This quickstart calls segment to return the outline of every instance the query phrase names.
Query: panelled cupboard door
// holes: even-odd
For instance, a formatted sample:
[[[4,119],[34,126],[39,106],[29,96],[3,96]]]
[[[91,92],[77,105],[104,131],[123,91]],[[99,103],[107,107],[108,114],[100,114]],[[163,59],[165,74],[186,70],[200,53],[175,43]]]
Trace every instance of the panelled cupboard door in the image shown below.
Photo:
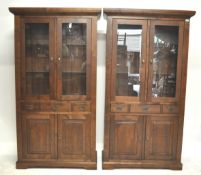
[[[56,131],[55,124],[55,116],[46,114],[40,114],[34,113],[30,114],[26,113],[26,114],[22,116],[22,131],[23,145],[23,158],[28,159],[51,159],[55,158],[56,153],[54,144],[56,143],[55,134],[55,129]]]
[[[177,135],[178,131],[178,120],[176,116],[167,116],[161,117],[149,116],[151,117],[147,117],[146,128],[146,135],[145,154],[145,159],[156,160],[174,160],[176,156]]]
[[[118,19],[114,19],[113,23],[112,34],[112,43],[113,47],[111,57],[112,55],[111,84],[111,89],[114,91],[111,91],[111,98],[116,101],[121,100],[125,100],[140,101],[144,100],[145,92],[145,73],[146,51],[146,46],[147,20],[132,20]]]
[[[78,160],[76,161],[82,160],[86,160],[90,158],[90,127],[90,120],[89,115],[85,115],[81,114],[80,115],[76,114],[67,114],[65,115],[58,115],[58,157],[59,159],[72,160]]]
[[[143,146],[143,135],[144,117],[139,116],[119,115],[114,115],[111,120],[110,133],[110,158],[116,160],[114,159],[121,160],[130,160],[141,159]]]
[[[175,21],[151,20],[150,33],[150,51],[149,64],[149,72],[148,93],[148,97],[149,101],[156,102],[160,102],[164,101],[169,102],[178,102],[180,94],[180,88],[182,64],[182,57],[183,37],[183,33],[184,21]]]
[[[22,46],[22,57],[20,66],[22,77],[21,81],[22,99],[47,99],[54,98],[55,85],[54,80],[55,82],[54,75],[54,37],[54,20],[47,17],[24,17],[21,24],[22,26],[22,38],[21,42]]]
[[[91,47],[92,49],[91,40],[91,20],[87,18],[81,18],[77,17],[73,18],[69,18],[65,17],[66,18],[58,18],[57,27],[57,41],[58,45],[57,56],[57,84],[58,86],[57,91],[57,95],[59,99],[64,100],[76,100],[89,99],[90,85],[89,80],[90,82],[90,67],[89,67],[91,60],[92,55],[91,54]]]

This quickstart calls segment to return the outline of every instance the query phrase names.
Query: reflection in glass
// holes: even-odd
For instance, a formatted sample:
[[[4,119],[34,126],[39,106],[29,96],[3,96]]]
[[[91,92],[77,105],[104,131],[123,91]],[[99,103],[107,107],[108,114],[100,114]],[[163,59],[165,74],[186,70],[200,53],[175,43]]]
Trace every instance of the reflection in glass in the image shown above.
[[[25,26],[25,53],[26,71],[26,75],[25,73],[26,79],[26,94],[29,95],[45,95],[49,94],[49,24],[45,23],[26,23]]]
[[[117,50],[116,71],[116,95],[119,96],[139,96],[140,94],[140,68],[141,60],[140,62],[141,52],[141,44],[142,30],[142,26],[138,25],[128,25],[120,24],[118,25],[117,38]]]
[[[177,67],[178,45],[178,34],[179,28],[176,26],[156,26],[155,28],[154,43],[153,64],[153,70],[152,91],[152,96],[155,97],[175,97],[176,89],[176,75]]]
[[[76,23],[63,23],[62,26],[62,94],[65,95],[86,95],[86,24]]]

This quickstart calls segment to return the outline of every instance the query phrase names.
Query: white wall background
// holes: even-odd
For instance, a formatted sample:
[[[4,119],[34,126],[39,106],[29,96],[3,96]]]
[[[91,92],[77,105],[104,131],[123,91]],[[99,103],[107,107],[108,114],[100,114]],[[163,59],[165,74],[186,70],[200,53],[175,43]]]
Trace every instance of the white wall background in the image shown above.
[[[32,173],[41,174],[47,174],[63,172],[67,173],[72,171],[47,171],[38,170],[34,172],[30,170],[20,170],[14,171],[16,156],[16,135],[15,102],[15,90],[14,67],[14,16],[8,11],[8,7],[97,7],[101,8],[106,7],[130,8],[157,9],[171,9],[196,10],[196,15],[191,20],[189,51],[188,74],[187,88],[186,105],[184,133],[182,159],[184,163],[184,168],[183,172],[173,172],[176,174],[184,174],[188,168],[188,175],[197,174],[201,174],[201,100],[201,21],[201,0],[170,0],[166,1],[162,0],[101,0],[59,0],[55,1],[45,0],[2,0],[0,3],[0,161],[0,174],[23,174],[28,174]],[[105,37],[106,23],[102,18],[98,23],[98,40],[97,75],[97,144],[99,153],[100,155],[103,142],[104,100],[105,86]],[[100,171],[99,174],[103,172],[106,174],[125,174],[126,170],[113,171]],[[172,171],[160,171],[153,170],[151,174],[165,174],[172,174]],[[96,174],[96,171],[82,171],[86,174]],[[8,167],[3,165],[6,161],[12,170],[6,171]],[[139,174],[144,172],[150,174],[146,171],[134,170]],[[79,173],[77,170],[74,174]],[[100,160],[99,162],[99,170],[100,168]]]

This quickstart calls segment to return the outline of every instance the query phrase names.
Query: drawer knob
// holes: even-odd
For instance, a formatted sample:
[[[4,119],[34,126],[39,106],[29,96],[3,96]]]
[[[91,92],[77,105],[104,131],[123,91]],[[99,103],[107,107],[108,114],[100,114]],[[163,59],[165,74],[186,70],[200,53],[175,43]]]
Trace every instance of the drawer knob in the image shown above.
[[[144,111],[146,111],[150,108],[147,106],[143,106],[142,109]]]
[[[121,111],[123,107],[121,106],[117,106],[116,109],[120,111]]]
[[[33,110],[34,109],[34,105],[25,105],[25,109],[29,110]]]
[[[171,112],[173,112],[175,108],[172,106],[171,106],[167,109]]]

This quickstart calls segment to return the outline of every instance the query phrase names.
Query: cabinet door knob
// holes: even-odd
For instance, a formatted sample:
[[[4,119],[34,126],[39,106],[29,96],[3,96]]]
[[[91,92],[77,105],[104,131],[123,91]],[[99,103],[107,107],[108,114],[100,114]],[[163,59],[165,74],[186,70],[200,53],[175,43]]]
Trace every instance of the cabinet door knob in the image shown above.
[[[142,58],[142,64],[146,63],[145,62],[144,58],[143,60]]]
[[[151,60],[150,58],[150,64],[154,63],[153,62],[152,58]]]
[[[49,59],[52,61],[55,59],[52,57]]]
[[[58,60],[59,61],[62,59],[59,57]]]

